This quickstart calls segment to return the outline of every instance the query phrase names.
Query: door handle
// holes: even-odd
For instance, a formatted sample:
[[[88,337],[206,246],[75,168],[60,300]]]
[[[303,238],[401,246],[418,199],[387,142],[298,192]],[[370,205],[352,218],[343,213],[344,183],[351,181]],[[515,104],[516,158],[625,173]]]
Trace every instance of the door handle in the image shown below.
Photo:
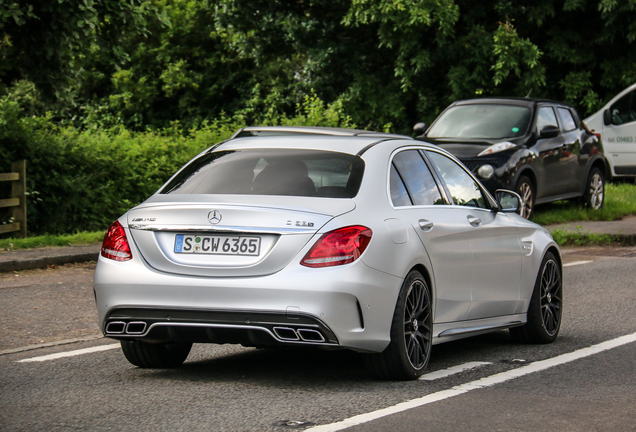
[[[474,227],[476,227],[480,225],[482,221],[478,218],[473,216],[467,216],[468,222]]]
[[[434,223],[430,221],[423,219],[418,220],[420,228],[425,232],[428,232],[432,230],[434,226]]]

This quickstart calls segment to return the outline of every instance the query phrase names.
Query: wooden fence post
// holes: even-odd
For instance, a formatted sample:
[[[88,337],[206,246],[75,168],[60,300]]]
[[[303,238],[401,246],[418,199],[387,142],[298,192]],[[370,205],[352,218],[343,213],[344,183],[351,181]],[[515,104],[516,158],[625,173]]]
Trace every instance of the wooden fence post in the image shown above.
[[[12,173],[0,173],[0,181],[11,181],[12,185],[11,190],[11,198],[5,199],[0,199],[0,208],[11,207],[11,214],[13,218],[13,222],[9,224],[0,225],[0,233],[14,232],[18,232],[17,237],[27,237],[26,202],[26,160],[12,163]]]
[[[18,198],[20,201],[19,205],[13,208],[13,215],[15,222],[20,223],[19,237],[26,238],[27,236],[27,226],[26,187],[26,160],[12,162],[12,172],[19,174],[19,180],[12,182],[12,198]]]

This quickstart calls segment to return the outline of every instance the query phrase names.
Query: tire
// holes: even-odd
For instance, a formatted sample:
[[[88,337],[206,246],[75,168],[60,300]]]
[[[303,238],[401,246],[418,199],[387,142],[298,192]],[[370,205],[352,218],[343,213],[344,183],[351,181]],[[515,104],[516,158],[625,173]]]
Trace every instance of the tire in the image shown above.
[[[150,343],[136,340],[130,341],[121,341],[122,350],[127,360],[134,365],[143,368],[157,368],[157,369],[178,367],[185,361],[192,347],[192,343],[186,342],[156,343]]]
[[[593,168],[589,174],[583,199],[583,204],[591,209],[599,210],[603,207],[604,201],[604,192],[605,180],[601,170],[597,168]]]
[[[402,286],[397,302],[392,322],[390,335],[391,341],[387,347],[382,353],[365,355],[365,362],[369,372],[381,379],[394,380],[413,380],[422,375],[429,361],[432,344],[432,304],[430,291],[426,282],[422,275],[416,271],[412,271],[407,276]]]
[[[560,328],[562,316],[562,278],[560,266],[553,252],[548,252],[543,259],[537,278],[527,314],[527,323],[520,327],[511,328],[510,333],[518,342],[543,344],[553,342],[557,338]]]
[[[532,181],[526,176],[521,176],[518,181],[515,190],[520,196],[522,200],[521,205],[521,210],[520,215],[526,219],[530,219],[532,215],[535,198],[535,190]]]

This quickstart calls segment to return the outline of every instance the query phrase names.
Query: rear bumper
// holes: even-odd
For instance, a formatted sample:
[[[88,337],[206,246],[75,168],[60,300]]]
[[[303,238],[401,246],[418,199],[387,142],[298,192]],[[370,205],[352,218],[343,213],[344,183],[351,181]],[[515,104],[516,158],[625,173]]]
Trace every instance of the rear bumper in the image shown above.
[[[138,339],[151,342],[184,341],[202,343],[238,343],[248,346],[262,346],[282,344],[305,344],[327,346],[339,346],[338,339],[325,323],[313,317],[294,313],[282,314],[278,313],[251,311],[236,312],[205,310],[183,310],[167,308],[131,308],[119,307],[109,311],[105,319],[104,328],[105,336],[121,340]]]
[[[256,277],[217,278],[175,275],[155,270],[137,257],[125,262],[117,262],[100,257],[95,273],[94,283],[100,326],[105,336],[122,340],[139,339],[150,341],[185,340],[202,343],[238,343],[257,346],[275,344],[332,346],[370,352],[381,352],[389,344],[391,322],[402,279],[369,268],[360,260],[348,265],[313,270],[294,263],[274,274]]]

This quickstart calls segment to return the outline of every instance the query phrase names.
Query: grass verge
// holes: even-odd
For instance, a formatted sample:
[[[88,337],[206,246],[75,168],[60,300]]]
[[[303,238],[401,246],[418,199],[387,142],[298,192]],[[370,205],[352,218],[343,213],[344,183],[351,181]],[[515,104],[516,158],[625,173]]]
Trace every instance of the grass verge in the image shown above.
[[[577,231],[569,231],[556,229],[551,232],[552,236],[557,244],[561,246],[581,246],[588,245],[609,246],[613,246],[621,244],[620,239],[616,236],[604,234],[585,233],[581,232],[581,226],[577,226]]]
[[[45,247],[65,246],[74,245],[83,245],[102,242],[105,232],[99,231],[97,232],[81,232],[70,235],[47,235],[23,238],[14,238],[0,239],[0,250],[12,250]]]
[[[541,225],[560,224],[576,221],[610,221],[619,219],[623,217],[636,214],[636,185],[628,183],[607,183],[605,190],[605,200],[604,207],[598,211],[591,210],[574,201],[558,201],[553,203],[542,205],[537,207],[533,216],[532,221]]]

